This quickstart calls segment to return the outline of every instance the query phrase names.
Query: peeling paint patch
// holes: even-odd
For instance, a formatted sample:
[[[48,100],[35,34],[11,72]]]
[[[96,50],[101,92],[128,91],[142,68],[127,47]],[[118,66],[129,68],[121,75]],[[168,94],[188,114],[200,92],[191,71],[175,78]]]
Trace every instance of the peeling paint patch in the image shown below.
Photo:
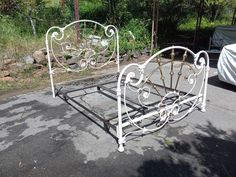
[[[13,116],[7,117],[9,116],[7,116],[0,118],[0,124],[9,123],[9,122],[20,121],[24,119],[22,118],[28,117],[28,116],[37,112],[36,110],[31,110],[29,111],[17,114]]]
[[[97,160],[101,158],[107,158],[112,152],[116,152],[117,150],[117,144],[115,140],[110,135],[106,133],[96,125],[92,125],[87,128],[92,132],[87,132],[79,130],[78,129],[77,134],[78,136],[72,138],[72,141],[75,147],[75,149],[79,151],[86,156],[84,163],[86,163],[89,161],[93,161]]]
[[[33,135],[37,135],[36,134],[46,130],[49,130],[47,129],[54,126],[58,126],[62,120],[63,119],[57,119],[47,120],[49,121],[45,120],[41,120],[42,118],[42,116],[39,116],[35,118],[30,118],[26,120],[25,121],[25,122],[28,127],[28,128],[23,131],[19,136],[23,136],[23,138]]]
[[[86,126],[86,131],[82,131],[80,130],[76,131],[77,136],[72,138],[72,141],[74,145],[76,150],[85,155],[85,158],[84,163],[87,163],[89,161],[95,161],[99,159],[104,158],[104,159],[110,156],[114,152],[118,153],[118,145],[115,139],[110,135],[96,125],[93,124],[87,127]],[[151,149],[157,151],[162,150],[165,148],[161,142],[162,138],[160,137],[156,137],[152,135],[145,135],[148,137],[140,137],[134,140],[131,140],[127,142],[125,148],[125,152],[123,153],[130,154],[136,153],[137,154],[143,155],[146,151]]]
[[[31,107],[33,106],[23,106],[25,107],[21,107],[10,110],[9,113],[14,114],[25,112],[33,108]]]
[[[69,110],[67,111],[66,112],[64,118],[70,118],[74,115],[78,114],[78,111],[73,109],[70,107],[68,106],[70,105],[65,105],[67,106]],[[82,110],[81,109],[81,111],[82,111]]]
[[[57,130],[64,130],[75,131],[76,129],[76,127],[72,127],[68,124],[61,124],[63,125],[59,125],[57,128]]]
[[[138,137],[137,140],[132,140],[126,143],[125,152],[127,154],[132,154],[134,152],[143,156],[146,151],[151,149],[155,151],[163,150],[164,148],[164,146],[159,142],[163,139],[162,138],[158,138],[150,134],[151,135],[145,135],[150,137]]]
[[[0,129],[0,138],[4,138],[8,136],[9,134],[9,133],[6,129],[2,129],[1,131]]]
[[[1,142],[0,143],[0,151],[2,151],[13,145],[13,142],[9,142],[3,141]]]

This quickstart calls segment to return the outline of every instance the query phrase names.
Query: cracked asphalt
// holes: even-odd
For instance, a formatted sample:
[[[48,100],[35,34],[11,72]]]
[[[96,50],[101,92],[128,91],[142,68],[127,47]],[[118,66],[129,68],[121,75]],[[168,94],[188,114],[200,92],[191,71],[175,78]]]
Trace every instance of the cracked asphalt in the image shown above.
[[[120,154],[117,150],[117,145],[116,140],[97,125],[88,119],[89,114],[81,108],[80,112],[74,109],[57,96],[54,100],[51,96],[50,88],[43,90],[20,95],[8,98],[0,101],[0,177],[117,177],[190,177],[194,176],[203,177],[232,177],[236,175],[236,87],[219,81],[216,70],[213,66],[210,70],[207,101],[207,111],[203,113],[196,110],[183,120],[175,124],[167,125],[160,131],[132,139],[126,143],[125,152]],[[89,99],[97,106],[112,112],[116,110],[116,103],[103,105],[107,103],[105,99],[99,97]],[[70,88],[78,88],[76,84],[71,84]]]

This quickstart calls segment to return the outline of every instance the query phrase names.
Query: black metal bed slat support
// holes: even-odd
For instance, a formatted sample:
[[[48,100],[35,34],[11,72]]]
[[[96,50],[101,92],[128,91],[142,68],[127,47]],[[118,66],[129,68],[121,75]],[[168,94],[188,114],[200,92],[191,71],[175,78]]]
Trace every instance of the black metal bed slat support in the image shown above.
[[[144,114],[145,114],[147,109],[145,107],[138,105],[136,105],[140,107],[136,107],[131,104],[127,103],[126,104],[127,106],[132,109],[130,112],[134,112],[134,111],[143,113]],[[110,98],[116,101],[118,99],[108,94],[101,90],[101,92],[100,93],[108,97],[109,98]],[[106,118],[107,121],[109,121],[117,118],[117,115],[116,117]],[[122,103],[123,104],[124,104],[123,100]]]
[[[79,91],[84,90],[96,87],[97,87],[101,84],[94,84],[96,85],[92,85],[84,87],[78,89],[74,89],[69,91],[63,92],[67,94],[77,91]],[[118,81],[109,81],[111,82],[102,83],[105,85],[112,84],[112,83],[116,83]]]
[[[114,95],[118,94],[114,91],[102,85],[98,85],[98,87],[99,87]],[[132,100],[131,98],[127,97],[126,96],[126,100],[133,104],[140,106],[139,104],[133,101]],[[121,95],[122,98],[125,98],[123,97],[125,96]],[[129,105],[134,108],[136,107]]]
[[[104,123],[103,122],[103,126],[98,123],[97,120],[93,120],[95,119],[82,112],[77,107],[71,103],[67,101],[66,102],[66,103],[76,110],[82,114],[91,121],[96,124],[96,125],[104,130],[112,136],[116,141],[118,140],[117,137],[118,136],[116,136],[112,133],[110,131],[109,126]],[[64,97],[60,96],[62,95],[57,95],[58,97],[65,101]]]
[[[101,84],[97,84],[85,87],[78,89],[76,89],[64,92],[62,90],[63,87],[60,87],[57,92],[57,96],[58,96],[62,95],[65,101],[67,102],[69,100],[73,101],[75,103],[79,106],[83,108],[86,108],[82,106],[80,105],[83,105],[79,103],[73,98],[75,97],[71,97],[67,94],[74,92],[89,89],[93,88],[97,88],[98,91],[100,91],[100,93],[114,100],[117,100],[116,96],[116,92],[110,88],[103,86],[109,84],[116,83],[116,81],[111,81]],[[130,99],[127,100],[132,103],[133,104],[131,104],[127,104],[127,106],[128,106],[134,110],[138,111],[139,112],[141,111],[143,113],[145,112],[145,108],[140,106],[139,104],[135,102]],[[106,119],[99,115],[95,113],[95,114],[101,118],[99,120],[103,119],[104,124],[107,124],[107,122],[116,118],[118,117],[108,118]],[[104,91],[106,91],[110,93],[115,96],[113,96],[109,95],[103,92]],[[141,108],[138,108],[132,105],[134,104],[138,106]],[[87,111],[89,110],[90,113],[93,112],[86,107],[87,109],[86,109]],[[102,89],[104,90],[101,90]],[[109,125],[109,122],[108,124]]]
[[[84,109],[91,114],[96,118],[103,122],[105,124],[109,127],[110,127],[114,130],[116,130],[116,126],[115,126],[108,121],[106,120],[102,117],[96,113],[92,111],[88,108],[82,104],[81,104],[77,101],[72,98],[66,94],[63,95],[64,99],[66,96],[66,99],[71,101],[78,105],[79,106]]]

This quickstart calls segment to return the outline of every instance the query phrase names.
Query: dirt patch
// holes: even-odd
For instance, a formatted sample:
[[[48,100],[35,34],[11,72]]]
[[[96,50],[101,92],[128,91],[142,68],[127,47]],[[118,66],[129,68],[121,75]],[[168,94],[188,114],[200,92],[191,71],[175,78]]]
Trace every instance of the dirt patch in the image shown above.
[[[13,71],[9,69],[11,71],[9,75],[8,73],[7,79],[0,80],[0,100],[9,98],[16,95],[23,94],[33,91],[35,91],[50,87],[50,81],[48,72],[48,68],[44,66],[45,67],[34,65],[28,65],[21,68],[16,69]],[[65,72],[62,70],[64,72],[58,72],[58,73],[54,75],[54,81],[55,83],[59,83],[67,81],[68,82],[76,80],[89,78],[94,77],[98,77],[105,74],[110,74],[115,73],[117,72],[117,68],[115,62],[108,65],[99,70],[92,70],[88,69],[78,73],[74,72]],[[148,59],[148,56],[141,56],[139,59],[127,61],[123,61],[121,64],[121,68],[130,63],[141,63]]]

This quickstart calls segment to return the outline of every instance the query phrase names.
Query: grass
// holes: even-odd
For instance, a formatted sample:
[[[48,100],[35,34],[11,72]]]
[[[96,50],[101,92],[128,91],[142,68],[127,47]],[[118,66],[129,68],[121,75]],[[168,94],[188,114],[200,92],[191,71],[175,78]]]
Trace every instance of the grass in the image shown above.
[[[13,81],[0,81],[0,95],[5,93],[7,92],[11,92],[15,90],[22,90],[29,89],[33,89],[37,87],[45,85],[49,79],[48,74],[44,74],[47,73],[47,69],[45,67],[44,70],[37,70],[32,66],[34,65],[29,65],[25,67],[27,68],[21,69],[19,69],[11,72],[10,75],[13,79]],[[38,73],[40,71],[41,73],[37,75],[37,71]]]
[[[10,17],[6,16],[0,16],[0,59],[2,60],[5,58],[18,59],[24,56],[31,55],[34,51],[44,47],[44,37],[45,36],[36,38],[31,35],[24,32],[23,27],[18,26],[16,21]]]
[[[164,139],[164,144],[167,146],[169,146],[173,145],[173,141],[167,138]]]
[[[29,55],[32,56],[33,52],[42,48],[45,47],[44,42],[44,36],[42,37],[35,38],[31,35],[24,31],[23,27],[18,25],[18,22],[12,18],[8,16],[0,16],[0,64],[4,63],[4,59],[13,59],[17,62],[20,62],[22,57]],[[0,95],[8,92],[12,92],[13,90],[26,89],[30,89],[38,87],[42,81],[49,79],[45,75],[41,75],[38,77],[31,77],[37,71],[31,66],[24,66],[21,68],[8,68],[10,75],[15,81],[0,81]]]
[[[201,27],[202,29],[209,28],[213,28],[220,25],[230,25],[230,22],[226,20],[217,20],[213,22],[209,21],[207,18],[203,17],[201,23]],[[179,25],[178,28],[178,30],[183,31],[194,31],[196,26],[196,18],[189,18],[189,20],[188,21],[184,23]]]

